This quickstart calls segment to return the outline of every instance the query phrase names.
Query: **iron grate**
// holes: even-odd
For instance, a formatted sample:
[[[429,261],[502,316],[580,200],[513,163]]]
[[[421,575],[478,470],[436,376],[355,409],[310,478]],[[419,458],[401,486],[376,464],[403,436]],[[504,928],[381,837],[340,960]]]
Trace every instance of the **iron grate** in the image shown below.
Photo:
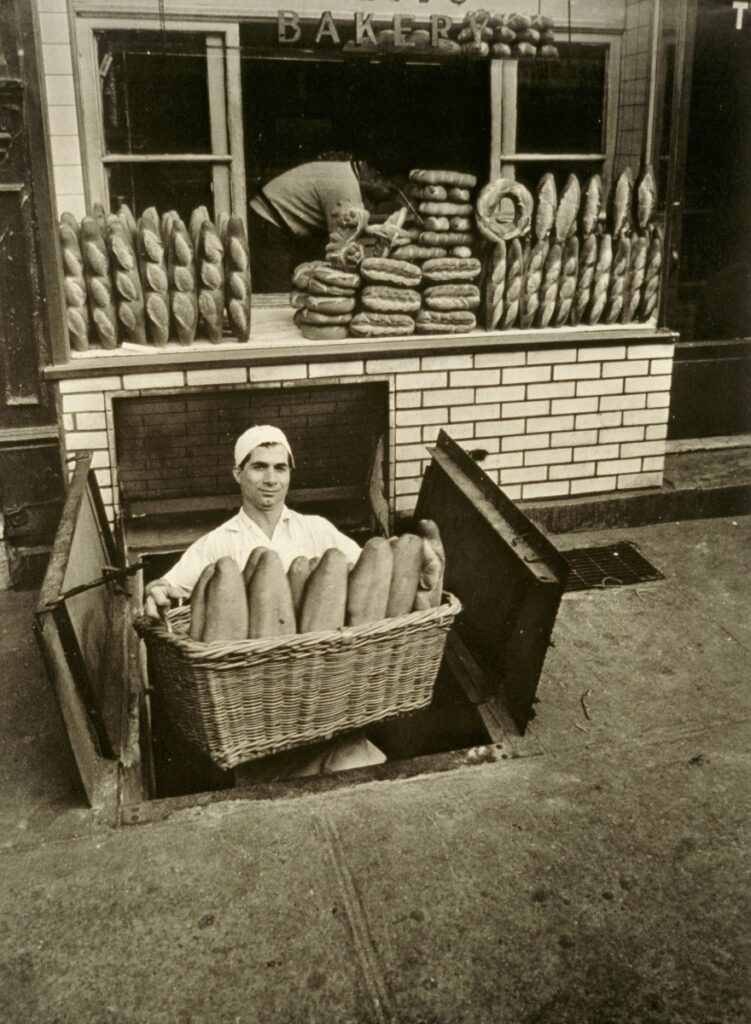
[[[625,541],[600,547],[572,549],[561,553],[568,563],[569,573],[564,592],[594,589],[606,589],[662,579],[664,575],[642,555],[632,542]]]

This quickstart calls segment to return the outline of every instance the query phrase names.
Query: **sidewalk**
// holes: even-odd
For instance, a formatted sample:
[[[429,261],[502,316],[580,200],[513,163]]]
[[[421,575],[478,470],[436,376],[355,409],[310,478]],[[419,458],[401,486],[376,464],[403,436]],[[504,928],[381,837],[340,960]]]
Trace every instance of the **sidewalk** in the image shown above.
[[[750,1018],[749,786],[751,517],[704,520],[554,537],[560,549],[630,538],[665,574],[666,580],[622,589],[565,596],[543,675],[529,743],[543,754],[397,782],[372,784],[332,794],[273,802],[228,802],[175,814],[164,822],[112,831],[86,811],[30,631],[33,594],[1,593],[0,907],[0,1020],[9,1024],[266,1024],[392,1022],[400,1024],[745,1024]]]

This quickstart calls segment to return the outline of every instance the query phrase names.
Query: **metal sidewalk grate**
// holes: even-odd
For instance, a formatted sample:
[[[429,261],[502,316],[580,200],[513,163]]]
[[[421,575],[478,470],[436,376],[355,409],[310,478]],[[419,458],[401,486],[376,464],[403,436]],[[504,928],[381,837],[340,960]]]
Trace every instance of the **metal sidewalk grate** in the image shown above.
[[[592,589],[606,589],[662,579],[664,575],[641,554],[632,542],[625,541],[601,547],[573,549],[561,552],[569,566],[569,573],[564,592],[577,591]]]

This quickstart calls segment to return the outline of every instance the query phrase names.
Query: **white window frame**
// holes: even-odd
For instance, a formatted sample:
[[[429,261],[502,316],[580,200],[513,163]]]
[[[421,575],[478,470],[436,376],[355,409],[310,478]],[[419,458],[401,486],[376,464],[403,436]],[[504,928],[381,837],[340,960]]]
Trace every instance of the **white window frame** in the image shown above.
[[[500,177],[515,179],[517,163],[529,163],[580,162],[603,163],[603,180],[611,180],[616,147],[617,115],[620,90],[622,31],[601,32],[572,32],[570,38],[561,36],[559,43],[607,45],[605,88],[603,110],[604,132],[604,153],[549,153],[541,154],[518,152],[517,144],[518,61],[497,59],[491,61],[491,117],[490,180]]]
[[[211,164],[215,214],[234,214],[247,221],[239,36],[239,25],[235,22],[210,21],[162,20],[155,17],[92,17],[79,15],[75,18],[85,186],[89,208],[97,201],[110,210],[110,200],[107,167],[115,164],[164,163]],[[206,36],[207,76],[211,149],[210,153],[106,154],[96,35],[97,31],[122,30],[134,32],[155,29],[173,33],[199,33]]]

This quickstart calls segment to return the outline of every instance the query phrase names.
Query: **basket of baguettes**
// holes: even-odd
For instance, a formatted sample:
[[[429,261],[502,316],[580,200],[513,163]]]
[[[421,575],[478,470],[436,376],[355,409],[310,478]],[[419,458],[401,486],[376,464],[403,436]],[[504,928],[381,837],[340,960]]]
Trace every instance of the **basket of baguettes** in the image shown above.
[[[223,558],[204,569],[187,606],[167,611],[163,623],[143,617],[134,623],[148,650],[151,685],[159,691],[168,713],[188,741],[200,748],[221,768],[227,769],[253,759],[323,739],[429,704],[449,629],[461,606],[456,597],[443,591],[444,557],[438,529],[431,521],[422,520],[417,534],[368,540],[354,568],[340,551],[331,547],[320,559],[295,558],[286,574],[277,552],[267,548],[254,548],[242,572],[232,558]]]

